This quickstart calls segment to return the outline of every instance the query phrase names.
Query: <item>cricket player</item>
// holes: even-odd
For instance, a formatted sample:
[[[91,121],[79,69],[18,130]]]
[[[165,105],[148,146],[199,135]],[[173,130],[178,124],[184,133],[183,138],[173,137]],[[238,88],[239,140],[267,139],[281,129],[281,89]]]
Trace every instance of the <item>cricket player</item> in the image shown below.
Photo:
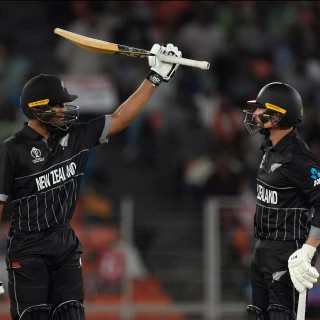
[[[139,88],[112,114],[99,117],[87,123],[77,123],[79,107],[68,103],[74,101],[78,96],[69,93],[63,81],[53,75],[41,74],[29,80],[24,86],[21,96],[21,109],[29,120],[21,130],[2,143],[0,149],[0,218],[3,211],[3,206],[9,195],[12,197],[13,210],[7,244],[7,253],[8,287],[12,320],[49,320],[84,320],[85,316],[83,303],[84,295],[81,260],[82,246],[70,225],[80,188],[90,150],[95,146],[106,143],[109,137],[126,128],[141,111],[162,81],[168,82],[179,66],[161,62],[158,58],[159,54],[181,56],[181,52],[171,44],[154,44],[150,52],[155,55],[148,58],[150,72]]]
[[[303,120],[303,103],[299,94],[292,86],[278,82],[272,82],[263,87],[255,100],[246,102],[254,106],[255,111],[244,110],[244,124],[251,134],[258,132],[264,135],[265,139],[261,148],[263,155],[257,174],[257,196],[256,211],[254,219],[254,232],[256,241],[251,264],[252,304],[247,307],[248,316],[249,320],[265,319],[276,320],[295,319],[297,310],[299,293],[306,289],[310,289],[320,276],[314,266],[316,249],[320,242],[320,171],[317,159],[309,149],[306,143],[299,138],[296,127]]]

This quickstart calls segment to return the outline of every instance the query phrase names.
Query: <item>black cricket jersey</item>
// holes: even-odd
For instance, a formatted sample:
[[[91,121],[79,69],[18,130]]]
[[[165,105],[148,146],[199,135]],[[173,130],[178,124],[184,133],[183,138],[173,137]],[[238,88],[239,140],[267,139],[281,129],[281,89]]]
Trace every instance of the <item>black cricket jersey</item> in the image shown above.
[[[107,142],[107,135],[111,122],[111,115],[106,115],[87,122],[74,125],[68,132],[61,131],[59,135],[52,135],[46,140],[40,135],[27,125],[21,130],[3,142],[0,147],[0,201],[6,201],[11,194],[13,211],[11,218],[12,229],[24,231],[40,231],[71,220],[88,158],[89,150],[95,146]]]
[[[319,208],[320,192],[320,171],[317,160],[306,144],[299,138],[295,129],[284,137],[273,147],[269,139],[261,148],[264,154],[257,175],[257,199],[256,210],[254,221],[255,237],[260,239],[279,240],[293,240],[306,239],[310,234],[320,239],[320,212]]]

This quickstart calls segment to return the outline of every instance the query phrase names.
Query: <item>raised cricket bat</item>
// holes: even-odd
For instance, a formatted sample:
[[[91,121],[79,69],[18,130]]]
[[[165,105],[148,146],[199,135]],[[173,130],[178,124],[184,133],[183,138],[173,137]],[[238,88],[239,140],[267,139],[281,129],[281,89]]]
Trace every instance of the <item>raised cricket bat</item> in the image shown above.
[[[112,43],[96,39],[87,37],[59,28],[55,28],[54,33],[63,37],[71,41],[76,45],[86,50],[106,54],[121,54],[133,57],[145,58],[151,55],[149,51],[119,44]],[[210,68],[210,63],[205,61],[199,61],[195,60],[160,54],[159,59],[164,62],[172,63],[187,66],[194,67],[206,70]]]

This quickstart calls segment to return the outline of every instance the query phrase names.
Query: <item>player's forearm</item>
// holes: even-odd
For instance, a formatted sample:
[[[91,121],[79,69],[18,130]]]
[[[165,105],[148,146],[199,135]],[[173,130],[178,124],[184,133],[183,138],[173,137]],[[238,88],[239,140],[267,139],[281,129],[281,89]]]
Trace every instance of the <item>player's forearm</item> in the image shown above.
[[[122,129],[129,125],[134,119],[142,110],[147,102],[149,100],[156,90],[156,89],[149,80],[144,80],[140,87],[113,113],[112,117],[117,119],[116,120],[120,125],[121,129]]]
[[[309,236],[305,243],[312,246],[316,248],[318,247],[320,243],[320,239],[319,239]]]

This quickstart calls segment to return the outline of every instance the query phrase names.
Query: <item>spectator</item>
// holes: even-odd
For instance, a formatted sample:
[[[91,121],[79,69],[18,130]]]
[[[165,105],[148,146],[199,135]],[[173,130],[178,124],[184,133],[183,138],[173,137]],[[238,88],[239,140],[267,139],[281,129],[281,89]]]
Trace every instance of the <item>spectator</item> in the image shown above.
[[[87,284],[94,284],[91,289],[96,293],[111,295],[119,295],[122,290],[122,286],[124,279],[139,279],[147,277],[149,273],[141,257],[139,252],[135,246],[123,240],[120,230],[119,219],[111,217],[103,220],[97,218],[95,222],[91,222],[88,232],[88,240],[84,243],[90,248],[83,263],[90,263],[94,265],[92,274],[86,274]]]
[[[162,124],[156,134],[157,151],[156,158],[156,164],[158,168],[159,177],[164,184],[167,184],[166,179],[168,178],[171,180],[170,185],[174,189],[177,194],[183,193],[183,177],[190,163],[202,156],[206,156],[209,151],[212,144],[212,139],[209,130],[202,124],[198,110],[194,102],[188,95],[184,96],[180,93],[177,93],[172,107],[166,110],[163,119]]]
[[[241,138],[243,131],[241,112],[238,107],[237,109],[226,96],[222,96],[220,101],[214,113],[211,121],[212,125],[212,133],[215,144],[216,149],[225,148],[229,148],[237,151]]]
[[[9,120],[14,120],[16,111],[19,107],[20,103],[20,92],[25,79],[29,74],[32,67],[31,63],[25,56],[21,54],[16,52],[14,47],[14,43],[12,39],[8,37],[1,37],[0,40],[0,100],[2,115],[6,117]]]
[[[242,171],[241,163],[227,150],[218,155],[214,163],[215,167],[214,171],[208,178],[202,189],[202,193],[204,197],[210,196],[223,197],[234,197],[239,196],[240,192],[241,180],[241,169]]]
[[[76,10],[77,18],[69,23],[66,27],[67,30],[81,35],[106,41],[112,41],[114,27],[119,23],[118,16],[111,17],[106,14],[104,2],[92,1],[75,1],[73,4],[73,9]],[[69,75],[96,75],[103,74],[106,70],[106,68],[112,66],[113,60],[111,62],[111,57],[105,55],[94,53],[81,49],[72,43],[63,38],[59,38],[55,53],[56,62],[60,67],[59,73],[66,73]]]
[[[185,56],[194,59],[202,60],[210,62],[214,57],[225,52],[226,48],[226,32],[215,19],[214,10],[215,5],[213,2],[203,1],[197,1],[192,3],[191,12],[191,19],[180,28],[175,35],[177,44],[185,54]],[[197,45],[193,44],[197,43]]]

